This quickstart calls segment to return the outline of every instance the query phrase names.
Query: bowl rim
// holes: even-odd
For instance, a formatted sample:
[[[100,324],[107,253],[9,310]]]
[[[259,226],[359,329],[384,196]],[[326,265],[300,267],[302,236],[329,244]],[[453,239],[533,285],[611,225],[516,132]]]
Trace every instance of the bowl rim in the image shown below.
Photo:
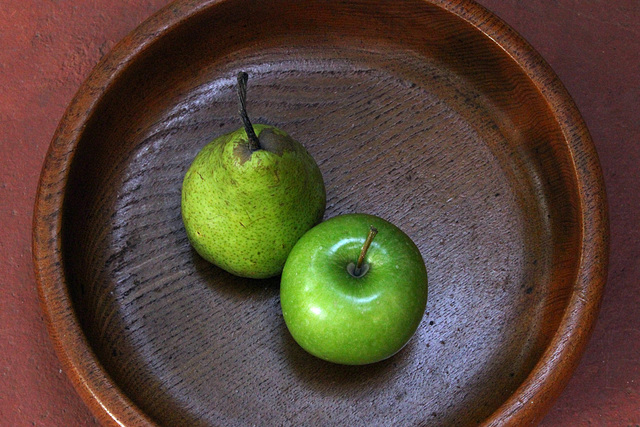
[[[75,313],[64,274],[60,272],[63,264],[61,242],[64,191],[68,178],[67,172],[74,159],[75,150],[89,118],[104,95],[123,72],[157,41],[182,24],[207,9],[221,5],[229,0],[176,0],[153,14],[102,58],[78,90],[59,123],[51,142],[42,168],[34,206],[32,244],[33,263],[40,302],[57,355],[76,390],[101,423],[105,425],[156,425],[155,421],[134,404],[110,377],[98,360],[85,336]],[[512,394],[482,425],[523,425],[540,421],[564,388],[584,351],[596,320],[607,275],[609,252],[609,221],[604,182],[600,164],[591,136],[572,98],[550,66],[523,37],[489,10],[471,0],[419,0],[454,14],[484,34],[512,58],[532,82],[555,115],[573,163],[580,203],[582,237],[578,272],[567,307],[549,344],[528,376]]]

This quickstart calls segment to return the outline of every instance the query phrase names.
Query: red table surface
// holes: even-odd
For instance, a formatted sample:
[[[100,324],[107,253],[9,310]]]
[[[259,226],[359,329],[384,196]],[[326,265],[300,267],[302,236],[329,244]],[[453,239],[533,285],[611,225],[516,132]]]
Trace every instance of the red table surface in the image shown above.
[[[98,424],[62,371],[48,335],[39,303],[31,259],[31,230],[33,206],[39,174],[52,134],[73,94],[100,58],[119,40],[155,11],[167,4],[167,0],[0,0],[0,426],[66,426]],[[592,134],[603,168],[610,208],[611,230],[611,253],[609,277],[598,322],[584,356],[567,387],[543,421],[542,426],[640,426],[640,199],[640,0],[483,0],[479,1],[520,32],[551,65],[574,98]]]

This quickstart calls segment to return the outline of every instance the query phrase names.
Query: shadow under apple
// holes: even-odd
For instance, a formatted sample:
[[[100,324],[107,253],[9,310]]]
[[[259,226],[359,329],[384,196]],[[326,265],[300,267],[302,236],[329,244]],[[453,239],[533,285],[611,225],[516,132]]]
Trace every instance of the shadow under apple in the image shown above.
[[[251,322],[251,317],[258,316],[270,326],[260,332],[252,338],[273,349],[269,353],[273,359],[269,361],[272,374],[280,376],[280,383],[292,384],[323,396],[332,396],[348,399],[357,399],[361,396],[393,389],[396,382],[412,369],[413,359],[420,344],[417,336],[412,338],[398,353],[377,363],[356,366],[344,365],[329,362],[316,357],[307,352],[295,341],[286,327],[280,306],[280,276],[267,279],[249,279],[235,276],[208,262],[191,249],[191,257],[195,273],[206,284],[210,291],[228,300],[236,301],[239,306],[251,306],[255,310],[252,314],[246,313],[245,322]],[[238,344],[241,347],[250,346],[245,335]]]
[[[395,378],[404,374],[403,369],[409,365],[416,343],[415,339],[410,340],[404,348],[394,355],[384,360],[375,363],[364,365],[342,365],[326,361],[314,356],[307,352],[295,341],[282,320],[278,337],[284,350],[285,363],[296,379],[311,388],[324,394],[329,394],[342,397],[355,394],[366,393],[367,389],[374,389],[383,386]]]

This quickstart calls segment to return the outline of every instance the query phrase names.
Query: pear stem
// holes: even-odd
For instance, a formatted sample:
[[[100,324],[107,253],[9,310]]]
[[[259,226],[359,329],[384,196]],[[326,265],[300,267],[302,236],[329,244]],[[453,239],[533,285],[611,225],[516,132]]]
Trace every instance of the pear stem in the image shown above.
[[[369,232],[361,250],[359,257],[355,266],[353,274],[357,277],[361,275],[362,271],[362,266],[367,252],[372,242],[378,231],[374,226],[370,226]]]
[[[262,148],[259,139],[256,134],[251,123],[246,110],[246,99],[248,75],[246,72],[239,72],[237,78],[237,90],[240,106],[239,112],[247,135],[250,149],[252,152]]]

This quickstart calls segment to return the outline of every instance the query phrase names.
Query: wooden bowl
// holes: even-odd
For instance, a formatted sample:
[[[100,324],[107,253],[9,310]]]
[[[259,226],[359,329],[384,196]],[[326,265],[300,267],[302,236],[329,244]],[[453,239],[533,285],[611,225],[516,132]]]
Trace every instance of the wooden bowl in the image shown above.
[[[555,74],[530,45],[490,12],[467,0],[352,1],[296,0],[174,2],[146,21],[102,60],[74,98],[54,137],[42,173],[35,210],[34,258],[41,299],[59,356],[81,395],[103,423],[109,425],[499,425],[522,425],[539,421],[566,384],[585,346],[596,317],[606,275],[608,252],[608,219],[602,177],[594,147],[578,111]],[[414,239],[423,254],[430,276],[430,298],[422,324],[408,346],[389,360],[363,367],[338,366],[320,361],[302,351],[288,334],[280,312],[278,279],[261,281],[236,278],[202,261],[189,246],[180,217],[181,180],[198,149],[216,136],[240,127],[234,89],[237,71],[249,72],[249,112],[255,122],[274,124],[298,139],[316,159],[327,183],[328,202],[325,218],[352,211],[376,214],[392,221]]]

